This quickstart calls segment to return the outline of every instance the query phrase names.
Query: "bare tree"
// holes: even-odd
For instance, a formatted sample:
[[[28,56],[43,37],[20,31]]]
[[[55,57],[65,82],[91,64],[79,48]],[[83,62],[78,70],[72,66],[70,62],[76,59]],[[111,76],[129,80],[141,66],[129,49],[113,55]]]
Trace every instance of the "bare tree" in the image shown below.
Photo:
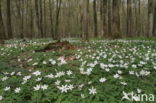
[[[154,3],[154,17],[153,20],[154,18],[153,23],[153,35],[156,36],[156,0]]]
[[[112,35],[112,1],[114,0],[108,0],[108,29],[109,37],[113,36]]]
[[[107,8],[108,0],[101,0],[102,8],[102,16],[103,30],[103,36],[108,36],[107,25]]]
[[[0,1],[0,40],[2,40],[6,39],[5,35],[5,31],[3,21],[1,8],[1,0]]]
[[[120,0],[113,0],[113,4],[112,2],[113,8],[113,18],[112,31],[113,38],[117,38],[121,37],[120,24],[120,13],[119,12],[120,8],[119,10],[120,4]]]
[[[11,0],[7,0],[7,26],[8,38],[11,39],[13,38],[12,26],[11,19]]]
[[[51,22],[50,26],[51,24],[50,30],[51,36],[54,37],[54,27],[53,29],[54,25],[53,19],[54,21],[53,16],[53,8],[54,10],[53,3],[54,3],[53,0],[49,0],[49,4],[50,14],[49,12],[50,16],[50,24]]]
[[[53,38],[55,39],[53,40],[60,40],[60,36],[58,32],[59,23],[59,19],[61,6],[62,0],[57,0],[56,3],[56,16],[55,29],[55,33]]]
[[[127,0],[127,35],[130,37],[132,34],[132,0]]]
[[[94,36],[97,37],[98,37],[98,28],[97,21],[97,17],[96,4],[97,6],[96,1],[98,0],[94,0],[93,3],[93,7],[94,19]]]
[[[84,32],[85,40],[88,41],[89,41],[89,0],[86,0],[85,3],[85,7],[84,20]]]
[[[152,37],[153,35],[153,22],[154,18],[153,20],[154,14],[154,4],[153,0],[148,0],[148,37]]]
[[[43,19],[43,11],[42,0],[39,0],[40,8],[40,29],[41,33],[40,37],[43,38],[44,37],[44,33],[43,26],[44,25],[43,22],[44,24]]]

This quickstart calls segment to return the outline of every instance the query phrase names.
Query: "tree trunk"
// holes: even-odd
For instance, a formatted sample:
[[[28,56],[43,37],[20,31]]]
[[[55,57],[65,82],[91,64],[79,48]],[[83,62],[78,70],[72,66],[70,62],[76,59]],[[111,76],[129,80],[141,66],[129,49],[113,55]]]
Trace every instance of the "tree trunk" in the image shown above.
[[[153,0],[148,0],[148,37],[152,37],[153,35],[153,22],[154,18],[153,20],[154,14],[154,4]]]
[[[102,11],[103,11],[102,15],[103,29],[103,36],[108,36],[107,26],[107,22],[106,24],[107,20],[106,22],[107,14],[107,5],[108,1],[106,0],[102,0]]]
[[[36,13],[35,11],[36,15],[36,20],[38,33],[36,34],[40,34],[41,33],[40,28],[40,24],[41,26],[40,22],[39,11],[39,7],[38,3],[39,5],[38,0],[35,0],[35,7]],[[38,38],[38,35],[37,36]]]
[[[5,31],[3,21],[1,9],[1,0],[0,1],[0,41],[6,39],[5,35]]]
[[[47,12],[46,7],[46,0],[44,0],[44,36],[48,35],[47,34],[47,21],[46,14],[47,16],[46,10]]]
[[[13,35],[11,21],[11,5],[9,4],[11,4],[10,0],[7,0],[7,26],[8,38],[11,39],[13,38]]]
[[[42,0],[40,0],[39,5],[40,3],[40,29],[41,33],[40,37],[43,38],[44,37],[44,33],[43,30],[44,32],[43,27],[43,13]]]
[[[112,35],[112,0],[108,0],[108,31],[110,38]]]
[[[20,1],[20,7],[21,11],[22,11],[20,15],[22,16],[20,16],[21,22],[21,29],[20,38],[22,38],[23,40],[24,36],[24,0],[20,0],[19,3]]]
[[[89,0],[86,0],[85,3],[86,4],[84,16],[84,30],[85,40],[88,41],[89,41]]]
[[[120,5],[118,4],[120,4],[120,0],[113,0],[113,22],[112,27],[113,25],[112,30],[112,37],[116,39],[116,38],[120,38],[121,37],[120,26],[120,16],[119,12],[120,8],[119,10]]]
[[[96,4],[96,0],[94,0],[93,3],[93,12],[94,16],[93,14],[94,18],[94,37],[98,37],[98,32],[97,29],[98,31],[97,27],[98,29],[97,21],[97,17]]]
[[[50,21],[51,25],[50,30],[51,37],[54,37],[54,31],[53,26],[54,28],[53,21],[53,2],[52,1],[54,0],[49,0],[49,4],[50,14]]]
[[[153,23],[153,34],[156,38],[156,3],[155,1],[154,12],[154,17],[153,20],[154,18]]]
[[[130,37],[132,36],[132,0],[127,0],[127,36]]]
[[[30,14],[31,12],[30,17],[30,30],[31,28],[29,38],[33,39],[32,38],[34,33],[34,22],[33,9],[33,4],[31,0],[30,3]]]
[[[56,18],[55,29],[54,40],[60,40],[60,36],[58,32],[59,23],[59,19],[60,11],[62,0],[57,0],[57,2],[56,7],[57,5],[56,10]]]

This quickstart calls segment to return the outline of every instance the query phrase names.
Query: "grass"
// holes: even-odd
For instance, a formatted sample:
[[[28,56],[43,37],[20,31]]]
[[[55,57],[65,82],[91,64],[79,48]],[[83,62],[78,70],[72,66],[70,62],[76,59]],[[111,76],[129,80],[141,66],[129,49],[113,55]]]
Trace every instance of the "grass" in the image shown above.
[[[124,92],[128,93],[133,92],[137,94],[152,94],[156,97],[156,77],[155,79],[156,71],[156,43],[155,39],[149,39],[153,41],[149,41],[148,39],[143,39],[147,41],[143,41],[142,38],[135,40],[134,38],[132,42],[128,37],[122,40],[93,40],[89,43],[83,43],[76,39],[69,39],[74,44],[83,47],[79,50],[54,51],[48,52],[33,52],[36,50],[44,47],[47,43],[52,41],[49,39],[43,39],[33,40],[26,43],[26,44],[21,41],[8,41],[8,47],[0,47],[0,96],[2,96],[0,103],[130,103],[130,100],[121,100]],[[76,59],[65,61],[64,58],[74,58]],[[107,81],[100,82],[100,78],[105,78]],[[16,88],[20,88],[19,92],[15,92]],[[10,87],[10,90],[5,91],[6,87]],[[34,89],[39,84],[39,90]],[[45,89],[41,88],[45,85],[48,87]],[[63,91],[62,87],[68,90]],[[27,76],[30,76],[30,78],[26,80]],[[141,93],[138,93],[138,90],[141,90]],[[73,85],[73,88],[68,88]],[[95,88],[95,95],[93,92]],[[92,89],[92,92],[89,90]],[[58,59],[63,58],[60,60]]]

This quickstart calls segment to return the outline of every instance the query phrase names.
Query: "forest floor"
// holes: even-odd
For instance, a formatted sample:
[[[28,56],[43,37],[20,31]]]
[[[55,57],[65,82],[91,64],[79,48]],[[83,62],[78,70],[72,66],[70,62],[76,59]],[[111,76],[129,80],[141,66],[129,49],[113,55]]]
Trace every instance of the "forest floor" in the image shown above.
[[[152,94],[156,96],[156,41],[155,39],[151,40],[146,39],[142,40],[140,39],[132,40],[128,39],[120,40],[95,40],[93,39],[89,42],[82,42],[77,39],[67,39],[68,43],[66,42],[68,44],[67,48],[59,49],[55,48],[50,50],[44,50],[50,42],[55,42],[48,39],[38,39],[34,40],[28,41],[23,42],[19,40],[13,40],[7,41],[5,45],[0,46],[0,103],[131,103],[131,93],[140,94],[145,94],[149,95]],[[140,98],[136,97],[133,101],[139,101]],[[124,94],[128,95],[128,98],[123,98]],[[143,103],[148,103],[146,102],[140,102]]]

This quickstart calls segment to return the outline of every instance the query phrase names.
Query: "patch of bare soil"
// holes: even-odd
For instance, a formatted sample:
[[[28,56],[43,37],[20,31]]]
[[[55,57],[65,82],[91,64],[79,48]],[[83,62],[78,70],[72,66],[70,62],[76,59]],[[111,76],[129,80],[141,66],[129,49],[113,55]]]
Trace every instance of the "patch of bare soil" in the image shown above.
[[[64,42],[57,41],[59,42],[51,43],[50,43],[42,49],[40,50],[36,50],[36,52],[42,52],[55,51],[69,50],[75,50],[81,48],[72,44],[67,41],[62,41]]]

